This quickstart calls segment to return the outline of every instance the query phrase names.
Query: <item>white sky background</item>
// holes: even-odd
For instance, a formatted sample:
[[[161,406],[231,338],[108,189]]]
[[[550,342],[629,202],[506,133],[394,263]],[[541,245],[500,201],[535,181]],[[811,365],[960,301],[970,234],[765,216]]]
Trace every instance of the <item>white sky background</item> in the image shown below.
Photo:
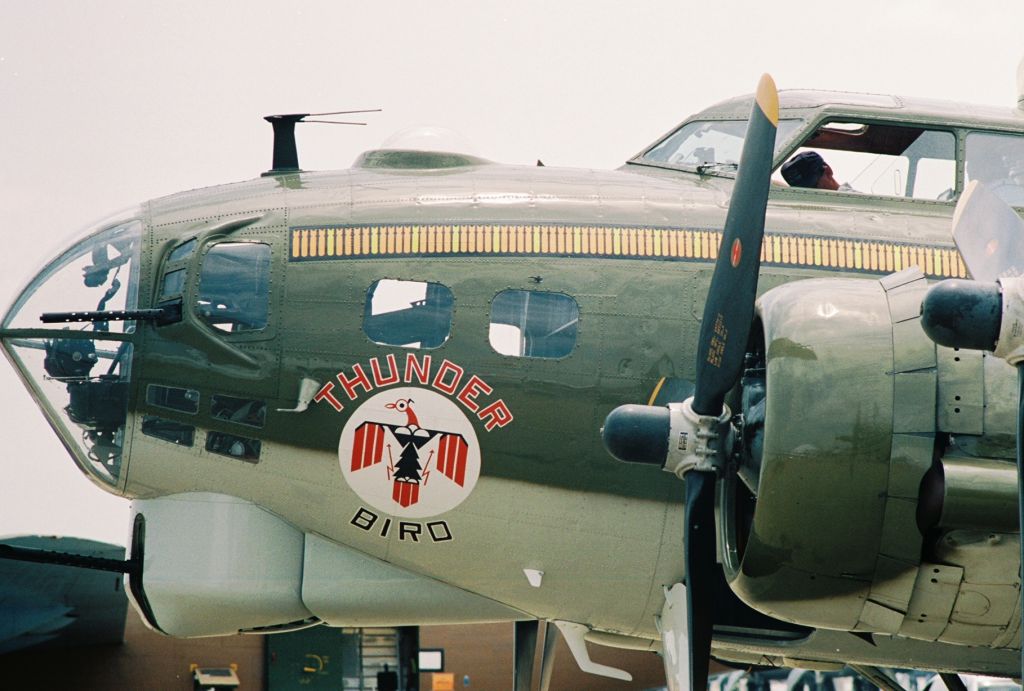
[[[33,271],[59,248],[63,237],[111,211],[175,191],[252,178],[271,166],[271,132],[262,115],[382,107],[365,128],[307,124],[298,128],[300,163],[306,170],[342,168],[401,128],[425,124],[452,127],[474,144],[474,153],[499,162],[613,168],[695,111],[718,100],[752,91],[761,72],[771,72],[781,88],[819,88],[904,94],[1013,107],[1016,67],[1024,52],[1024,2],[861,0],[853,3],[573,0],[387,2],[383,1],[105,2],[0,0],[0,303],[7,304]],[[0,358],[0,534],[56,533],[123,542],[127,533],[127,504],[96,489],[77,471],[4,359]]]

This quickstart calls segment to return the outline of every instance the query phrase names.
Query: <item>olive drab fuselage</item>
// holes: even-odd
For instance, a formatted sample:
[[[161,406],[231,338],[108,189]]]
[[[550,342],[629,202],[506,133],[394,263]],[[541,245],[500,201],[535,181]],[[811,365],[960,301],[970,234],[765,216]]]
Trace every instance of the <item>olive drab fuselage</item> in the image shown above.
[[[135,500],[135,539],[148,555],[218,559],[215,548],[188,543],[187,536],[219,531],[250,561],[271,545],[283,555],[262,582],[292,584],[228,607],[219,586],[176,571],[147,572],[133,595],[154,626],[177,636],[259,630],[318,620],[337,625],[548,619],[582,623],[612,643],[637,647],[655,641],[664,588],[682,580],[682,484],[657,468],[619,464],[602,447],[599,431],[607,414],[620,404],[679,401],[692,387],[698,328],[733,181],[731,168],[701,169],[655,154],[665,139],[616,172],[508,166],[450,154],[366,155],[348,171],[282,174],[155,199],[72,247],[29,285],[2,324],[5,350],[78,465],[102,488]],[[1024,136],[1024,115],[1000,112],[971,117],[941,104],[784,91],[776,167],[833,121],[933,132],[954,154],[933,167],[950,181],[947,199],[922,199],[909,182],[907,195],[771,187],[761,258],[758,349],[765,365],[767,419],[759,465],[723,483],[718,519],[722,564],[734,594],[776,624],[715,632],[714,654],[740,663],[839,661],[996,673],[1016,670],[1020,640],[1018,559],[1013,455],[1014,377],[999,360],[932,347],[914,320],[926,281],[967,275],[950,237],[950,216],[967,174],[962,153],[973,135]],[[160,315],[88,325],[41,325],[43,311],[156,310]],[[208,598],[229,622],[195,621],[159,590],[166,585]],[[947,509],[919,524],[920,491],[944,466]],[[686,122],[727,122],[747,117],[750,98],[723,103]],[[975,509],[967,477],[983,472],[993,504]]]

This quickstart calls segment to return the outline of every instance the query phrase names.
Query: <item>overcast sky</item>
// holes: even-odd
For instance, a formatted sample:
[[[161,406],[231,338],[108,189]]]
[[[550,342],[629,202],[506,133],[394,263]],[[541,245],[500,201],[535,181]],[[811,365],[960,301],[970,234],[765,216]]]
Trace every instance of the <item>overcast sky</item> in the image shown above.
[[[607,168],[615,167],[692,112],[723,98],[752,91],[761,72],[771,72],[780,88],[817,88],[903,94],[1012,107],[1016,102],[1015,73],[1024,51],[1024,2],[861,0],[853,3],[573,0],[387,2],[383,1],[106,2],[0,0],[0,229],[5,249],[0,255],[0,302],[6,305],[28,277],[61,246],[61,238],[111,211],[176,191],[251,178],[270,167],[271,135],[263,114],[382,108],[365,127],[299,126],[300,162],[305,169],[346,168],[362,150],[374,148],[398,130],[417,125],[440,125],[461,132],[478,155],[500,162]],[[0,471],[0,534],[51,533],[123,542],[127,532],[127,504],[92,487],[68,458],[5,360],[0,359]]]

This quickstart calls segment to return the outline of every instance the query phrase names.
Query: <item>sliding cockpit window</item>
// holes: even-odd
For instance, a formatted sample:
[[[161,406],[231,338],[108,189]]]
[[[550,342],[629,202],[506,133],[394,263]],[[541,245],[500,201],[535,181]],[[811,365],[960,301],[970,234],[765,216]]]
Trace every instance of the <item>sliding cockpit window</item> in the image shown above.
[[[268,325],[271,258],[271,248],[267,244],[251,242],[222,242],[211,247],[202,260],[196,310],[200,318],[215,329],[230,333],[252,332],[264,329]]]

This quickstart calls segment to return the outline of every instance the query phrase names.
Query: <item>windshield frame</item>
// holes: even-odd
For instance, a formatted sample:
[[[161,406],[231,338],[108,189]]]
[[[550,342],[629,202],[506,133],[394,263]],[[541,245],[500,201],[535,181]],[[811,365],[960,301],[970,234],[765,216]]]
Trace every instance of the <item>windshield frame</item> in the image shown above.
[[[627,164],[698,174],[702,176],[712,176],[730,178],[735,178],[739,162],[708,162],[688,164],[672,163],[645,158],[653,151],[671,139],[686,127],[695,123],[709,123],[720,122],[748,124],[748,119],[729,114],[720,116],[696,116],[685,121],[661,137],[629,160]],[[788,148],[809,125],[809,119],[799,116],[780,118],[773,155],[773,169],[780,158],[780,153]]]

